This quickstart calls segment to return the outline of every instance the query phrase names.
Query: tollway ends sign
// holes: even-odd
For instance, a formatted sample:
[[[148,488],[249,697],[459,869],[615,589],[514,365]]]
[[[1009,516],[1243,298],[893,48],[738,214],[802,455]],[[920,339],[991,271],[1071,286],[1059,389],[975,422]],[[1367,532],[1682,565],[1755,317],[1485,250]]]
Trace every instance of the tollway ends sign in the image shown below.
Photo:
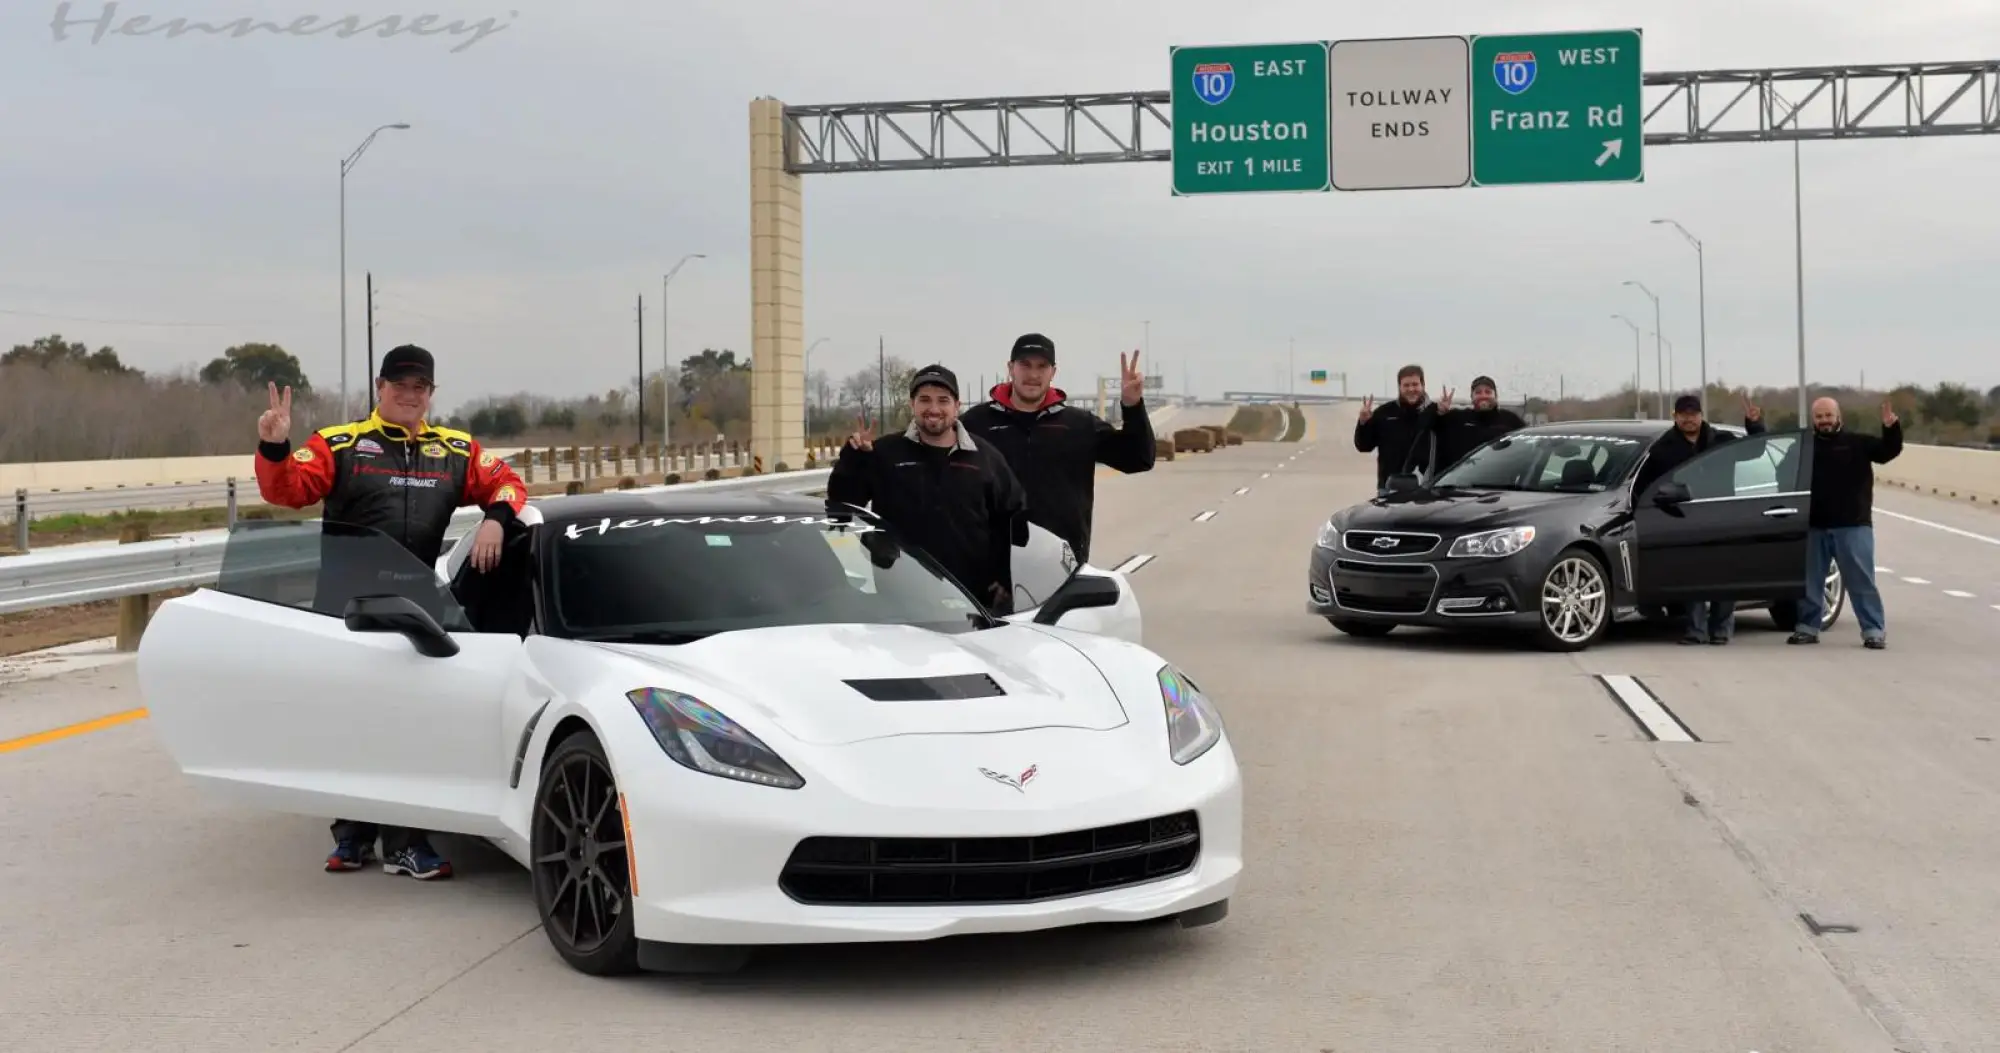
[[[1172,48],[1172,190],[1175,195],[1427,188],[1643,180],[1641,31],[1636,29],[1501,36],[1447,36]]]

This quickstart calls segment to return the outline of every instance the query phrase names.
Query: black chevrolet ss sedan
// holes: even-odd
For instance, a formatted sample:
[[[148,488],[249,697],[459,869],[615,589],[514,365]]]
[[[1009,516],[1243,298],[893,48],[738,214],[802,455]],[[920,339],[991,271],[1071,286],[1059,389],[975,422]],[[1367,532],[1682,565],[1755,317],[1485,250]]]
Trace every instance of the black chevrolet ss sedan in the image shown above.
[[[1807,431],[1745,433],[1738,426],[1712,425],[1739,437],[1712,447],[1632,492],[1646,451],[1673,426],[1667,421],[1608,420],[1551,424],[1520,429],[1478,448],[1425,484],[1413,476],[1392,476],[1386,493],[1335,513],[1322,528],[1311,556],[1308,609],[1350,635],[1384,636],[1400,625],[1462,630],[1509,629],[1530,632],[1545,649],[1574,652],[1594,645],[1621,616],[1669,622],[1692,600],[1735,600],[1739,608],[1766,608],[1780,630],[1793,629],[1805,593],[1812,447]],[[1825,582],[1823,629],[1835,623],[1845,603],[1837,566]]]

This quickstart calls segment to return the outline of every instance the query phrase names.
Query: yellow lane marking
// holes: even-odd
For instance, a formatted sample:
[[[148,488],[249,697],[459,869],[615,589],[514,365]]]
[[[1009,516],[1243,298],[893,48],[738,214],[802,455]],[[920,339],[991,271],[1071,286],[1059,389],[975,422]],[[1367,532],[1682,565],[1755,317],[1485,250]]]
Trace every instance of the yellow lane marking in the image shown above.
[[[148,709],[140,708],[106,716],[87,721],[0,742],[0,753],[6,753],[25,749],[125,724],[147,718],[149,713]]]

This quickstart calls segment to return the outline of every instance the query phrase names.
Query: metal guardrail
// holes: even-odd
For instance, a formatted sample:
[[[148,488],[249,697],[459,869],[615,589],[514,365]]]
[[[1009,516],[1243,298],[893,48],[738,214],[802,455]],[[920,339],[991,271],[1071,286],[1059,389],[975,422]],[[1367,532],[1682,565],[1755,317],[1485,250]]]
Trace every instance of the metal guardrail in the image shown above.
[[[0,614],[74,605],[200,586],[215,582],[229,535],[224,529],[179,537],[117,545],[67,546],[0,559]],[[784,493],[810,493],[824,488],[830,470],[816,469],[736,478],[634,488],[620,493],[680,492],[687,490],[760,490]],[[446,536],[453,541],[484,518],[481,509],[464,507],[455,514]],[[564,494],[531,499],[536,504],[564,500]]]

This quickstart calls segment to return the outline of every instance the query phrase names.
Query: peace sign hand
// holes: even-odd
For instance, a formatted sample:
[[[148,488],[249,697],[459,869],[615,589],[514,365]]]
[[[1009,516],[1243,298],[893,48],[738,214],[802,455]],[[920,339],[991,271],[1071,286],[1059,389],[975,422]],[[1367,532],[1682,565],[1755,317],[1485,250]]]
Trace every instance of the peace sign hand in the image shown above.
[[[1139,352],[1135,350],[1129,358],[1121,352],[1121,396],[1123,404],[1129,406],[1138,404],[1143,398],[1145,377],[1139,368]]]
[[[864,417],[857,418],[855,432],[851,433],[847,440],[847,446],[865,452],[872,451],[872,442],[873,438],[872,429]]]
[[[1447,412],[1451,409],[1451,405],[1453,397],[1453,389],[1447,387],[1443,389],[1437,404],[1440,413]]]
[[[1359,419],[1362,423],[1368,421],[1372,415],[1372,395],[1364,396],[1363,402],[1360,408]]]
[[[1746,394],[1743,398],[1743,406],[1744,418],[1746,422],[1755,422],[1761,419],[1761,409],[1754,404]]]
[[[1896,425],[1899,420],[1891,401],[1885,399],[1881,407],[1881,419],[1884,426],[1888,427]]]
[[[258,419],[258,433],[261,441],[273,443],[283,443],[289,438],[291,427],[291,414],[292,392],[289,386],[283,389],[282,397],[276,382],[269,382],[269,407]]]

